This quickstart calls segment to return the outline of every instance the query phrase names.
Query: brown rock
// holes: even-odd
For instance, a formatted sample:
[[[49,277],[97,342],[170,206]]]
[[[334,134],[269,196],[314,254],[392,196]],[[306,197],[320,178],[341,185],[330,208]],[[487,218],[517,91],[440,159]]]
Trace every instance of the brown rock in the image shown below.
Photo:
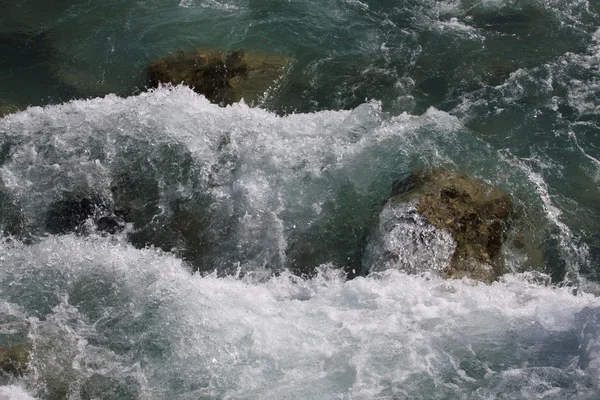
[[[15,376],[22,376],[28,367],[29,359],[29,354],[31,350],[31,346],[29,343],[25,343],[7,347],[5,346],[0,346],[0,375],[5,374]]]
[[[151,82],[155,87],[160,83],[185,84],[191,87],[197,92],[204,95],[212,102],[225,105],[240,101],[242,97],[248,104],[256,103],[283,73],[291,61],[287,57],[248,52],[242,50],[226,53],[219,51],[198,49],[191,51],[174,53],[149,64]]]
[[[3,99],[0,99],[0,118],[3,117],[8,114],[14,113],[20,111],[20,109],[18,106]]]
[[[406,180],[395,183],[390,202],[416,202],[416,211],[427,219],[428,223],[451,234],[457,245],[449,265],[443,269],[442,275],[448,278],[458,278],[467,277],[489,283],[493,281],[504,272],[501,254],[504,232],[511,209],[512,203],[507,193],[491,186],[480,180],[474,179],[466,175],[450,172],[442,168],[425,171],[414,171]]]

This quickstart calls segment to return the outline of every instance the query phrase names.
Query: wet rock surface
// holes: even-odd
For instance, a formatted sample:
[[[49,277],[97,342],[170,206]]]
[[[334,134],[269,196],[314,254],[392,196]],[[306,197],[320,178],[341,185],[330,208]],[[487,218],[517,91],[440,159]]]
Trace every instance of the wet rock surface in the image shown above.
[[[465,277],[489,283],[495,280],[505,272],[501,252],[504,236],[512,206],[511,200],[507,193],[484,182],[459,173],[440,168],[426,171],[417,170],[404,180],[395,183],[386,208],[395,207],[402,204],[412,204],[414,212],[423,217],[425,222],[440,231],[449,233],[456,246],[447,261],[443,256],[437,257],[440,262],[439,270],[445,278],[460,278]],[[451,239],[424,227],[423,238],[415,237],[412,241],[426,241],[429,236],[432,243],[426,243],[428,247],[434,246],[434,238],[436,243],[448,243]],[[391,259],[406,251],[400,242],[395,249],[393,243],[384,253]],[[392,222],[389,227],[382,229],[390,232],[399,226],[398,221]],[[436,246],[444,250],[435,254],[446,254],[451,246]],[[417,218],[410,224],[405,217],[402,222],[413,226],[421,220]]]
[[[0,377],[4,376],[13,377],[18,377],[23,375],[27,369],[29,364],[29,355],[31,350],[31,346],[28,342],[11,346],[4,346],[0,345]]]
[[[288,58],[281,56],[256,53],[240,50],[226,53],[221,51],[198,49],[197,50],[175,53],[150,63],[149,68],[152,85],[157,86],[161,83],[171,83],[176,85],[182,83],[191,87],[198,93],[205,95],[210,101],[222,105],[232,104],[244,99],[247,104],[257,103],[264,94],[283,74],[290,62]]]
[[[5,116],[9,114],[17,112],[21,110],[21,108],[15,104],[8,101],[0,98],[0,118]]]

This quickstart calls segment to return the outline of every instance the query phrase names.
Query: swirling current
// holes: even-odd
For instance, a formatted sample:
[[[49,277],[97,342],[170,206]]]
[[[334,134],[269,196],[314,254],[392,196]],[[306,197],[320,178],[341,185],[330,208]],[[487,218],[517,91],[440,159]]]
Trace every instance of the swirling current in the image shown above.
[[[600,399],[600,6],[599,0],[176,0],[54,1],[8,0],[0,17],[0,360],[0,399]],[[397,212],[383,207],[394,185],[415,170],[440,167],[460,171],[509,193],[513,207],[501,254],[507,273],[489,285],[465,279],[444,279],[436,272],[455,246],[448,234],[417,220],[399,224]],[[199,48],[278,54],[291,62],[257,101],[218,105],[181,83],[151,87],[147,64],[170,53]],[[378,259],[392,245],[400,248],[412,271],[400,271]],[[27,367],[15,368],[9,351],[27,352]],[[393,236],[377,230],[377,223],[398,224]],[[414,241],[415,228],[431,233],[431,241]]]

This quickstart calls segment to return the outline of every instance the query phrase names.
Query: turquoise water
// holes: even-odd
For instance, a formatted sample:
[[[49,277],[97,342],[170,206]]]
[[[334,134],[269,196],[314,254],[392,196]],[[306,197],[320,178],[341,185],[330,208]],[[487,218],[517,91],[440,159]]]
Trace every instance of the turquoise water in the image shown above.
[[[11,103],[24,110],[0,119],[0,225],[7,234],[0,245],[0,345],[29,341],[33,346],[30,371],[20,378],[0,378],[0,399],[89,399],[595,399],[599,398],[600,192],[600,3],[596,1],[319,1],[117,0],[104,2],[63,0],[53,2],[15,1],[4,5],[0,21],[0,106]],[[422,274],[410,275],[369,263],[367,251],[386,245],[374,231],[394,181],[405,178],[413,169],[440,166],[461,170],[509,192],[516,208],[502,252],[509,274],[489,287],[466,281],[445,281],[427,271],[435,264],[428,248],[415,254],[413,263]],[[199,47],[281,54],[292,59],[291,66],[254,107],[239,103],[222,109],[184,86],[149,89],[147,63],[171,52]],[[63,207],[85,207],[80,198],[102,199],[103,212],[128,206],[122,230],[106,235],[90,219],[74,232],[61,231],[56,214]]]

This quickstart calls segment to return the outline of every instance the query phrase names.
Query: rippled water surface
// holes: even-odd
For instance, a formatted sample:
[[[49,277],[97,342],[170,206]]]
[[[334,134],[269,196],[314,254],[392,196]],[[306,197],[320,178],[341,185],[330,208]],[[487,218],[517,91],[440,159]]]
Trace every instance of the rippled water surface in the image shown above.
[[[0,118],[0,227],[5,233],[0,244],[0,346],[28,343],[30,350],[29,370],[21,377],[0,376],[0,399],[596,399],[600,397],[600,234],[600,2],[594,1],[436,1],[116,0],[112,1],[62,0],[50,3],[16,0],[4,4],[0,22],[0,107],[23,110]],[[406,178],[414,168],[442,167],[462,171],[508,192],[515,206],[502,254],[508,273],[492,285],[438,278],[435,270],[450,250],[445,232],[423,245],[395,232],[414,273],[409,275],[377,260],[393,238],[377,232],[377,223],[393,223],[399,216],[383,206],[395,181]],[[293,61],[257,104],[219,107],[184,86],[149,89],[148,63],[169,53],[196,47],[281,54]],[[101,232],[99,213],[73,231],[62,229],[61,210],[87,207],[81,198],[98,202],[103,213],[128,211],[116,233]]]

